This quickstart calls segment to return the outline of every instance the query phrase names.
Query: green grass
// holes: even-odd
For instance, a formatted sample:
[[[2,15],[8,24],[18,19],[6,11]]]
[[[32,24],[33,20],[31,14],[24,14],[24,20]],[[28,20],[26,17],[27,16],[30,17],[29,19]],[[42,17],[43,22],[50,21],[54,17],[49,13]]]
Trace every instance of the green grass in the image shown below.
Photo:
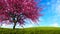
[[[13,30],[13,29],[1,28],[0,29],[0,34],[60,34],[60,27],[34,27],[30,28],[18,29]]]

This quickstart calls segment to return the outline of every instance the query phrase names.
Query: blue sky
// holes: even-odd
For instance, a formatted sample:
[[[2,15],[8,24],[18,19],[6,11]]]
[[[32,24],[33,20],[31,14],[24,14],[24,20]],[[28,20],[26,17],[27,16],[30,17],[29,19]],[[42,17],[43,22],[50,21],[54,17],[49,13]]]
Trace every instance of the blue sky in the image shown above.
[[[40,1],[36,0],[38,3],[39,8],[40,7],[43,7],[43,9],[41,13],[42,14],[44,15],[39,18],[40,21],[38,22],[39,24],[40,25],[36,24],[31,23],[33,24],[31,24],[29,20],[25,22],[28,23],[23,27],[27,27],[40,26],[52,26],[56,27],[60,26],[60,0],[42,0]],[[1,27],[12,27],[12,25],[4,26],[4,25]],[[21,27],[17,25],[16,27],[19,28],[17,27]],[[41,5],[42,5],[43,6],[41,6]],[[32,21],[31,20],[31,22],[32,22]]]
[[[40,26],[60,26],[60,0],[41,0],[41,5],[42,3],[45,7],[46,6],[42,12],[42,14],[43,14],[45,15],[41,17],[42,21],[41,23],[40,21]],[[39,4],[40,4],[40,3],[39,2]]]

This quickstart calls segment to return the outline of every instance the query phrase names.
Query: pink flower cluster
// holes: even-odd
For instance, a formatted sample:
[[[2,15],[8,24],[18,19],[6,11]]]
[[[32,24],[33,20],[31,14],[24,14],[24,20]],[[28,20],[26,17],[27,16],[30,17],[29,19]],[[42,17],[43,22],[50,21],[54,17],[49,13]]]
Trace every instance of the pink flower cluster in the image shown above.
[[[10,20],[8,21],[13,22],[13,20],[18,20],[17,21],[18,23],[23,24],[26,22],[23,20],[27,18],[30,19],[35,22],[37,19],[38,21],[38,17],[42,15],[40,14],[41,8],[37,7],[37,3],[33,0],[0,0],[0,22],[1,22],[5,20]],[[12,18],[12,19],[11,20],[11,18]],[[15,19],[15,18],[16,18],[17,19]]]

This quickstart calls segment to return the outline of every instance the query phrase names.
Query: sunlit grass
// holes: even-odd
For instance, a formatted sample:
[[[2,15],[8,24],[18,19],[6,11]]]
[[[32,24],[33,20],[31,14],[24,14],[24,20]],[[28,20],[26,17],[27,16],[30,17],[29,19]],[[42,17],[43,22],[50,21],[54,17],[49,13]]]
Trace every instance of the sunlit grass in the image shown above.
[[[18,29],[14,29],[16,30],[5,28],[0,28],[0,34],[60,34],[60,27],[34,27],[30,28],[26,28],[20,29],[22,28]]]

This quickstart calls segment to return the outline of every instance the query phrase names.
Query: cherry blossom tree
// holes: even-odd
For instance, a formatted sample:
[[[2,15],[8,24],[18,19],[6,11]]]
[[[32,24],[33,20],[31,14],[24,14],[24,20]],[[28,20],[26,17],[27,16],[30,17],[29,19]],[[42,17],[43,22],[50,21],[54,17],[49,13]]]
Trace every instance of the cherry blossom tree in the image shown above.
[[[43,8],[41,8],[37,6],[37,2],[34,0],[0,0],[0,20],[1,24],[3,20],[4,21],[7,21],[8,19],[9,23],[14,23],[13,29],[15,29],[15,28],[17,21],[20,25],[24,25],[25,21],[24,20],[28,18],[29,19],[30,19],[34,22],[38,21],[38,18],[42,15],[40,13],[42,9]],[[7,22],[5,22],[5,23],[6,23]]]

